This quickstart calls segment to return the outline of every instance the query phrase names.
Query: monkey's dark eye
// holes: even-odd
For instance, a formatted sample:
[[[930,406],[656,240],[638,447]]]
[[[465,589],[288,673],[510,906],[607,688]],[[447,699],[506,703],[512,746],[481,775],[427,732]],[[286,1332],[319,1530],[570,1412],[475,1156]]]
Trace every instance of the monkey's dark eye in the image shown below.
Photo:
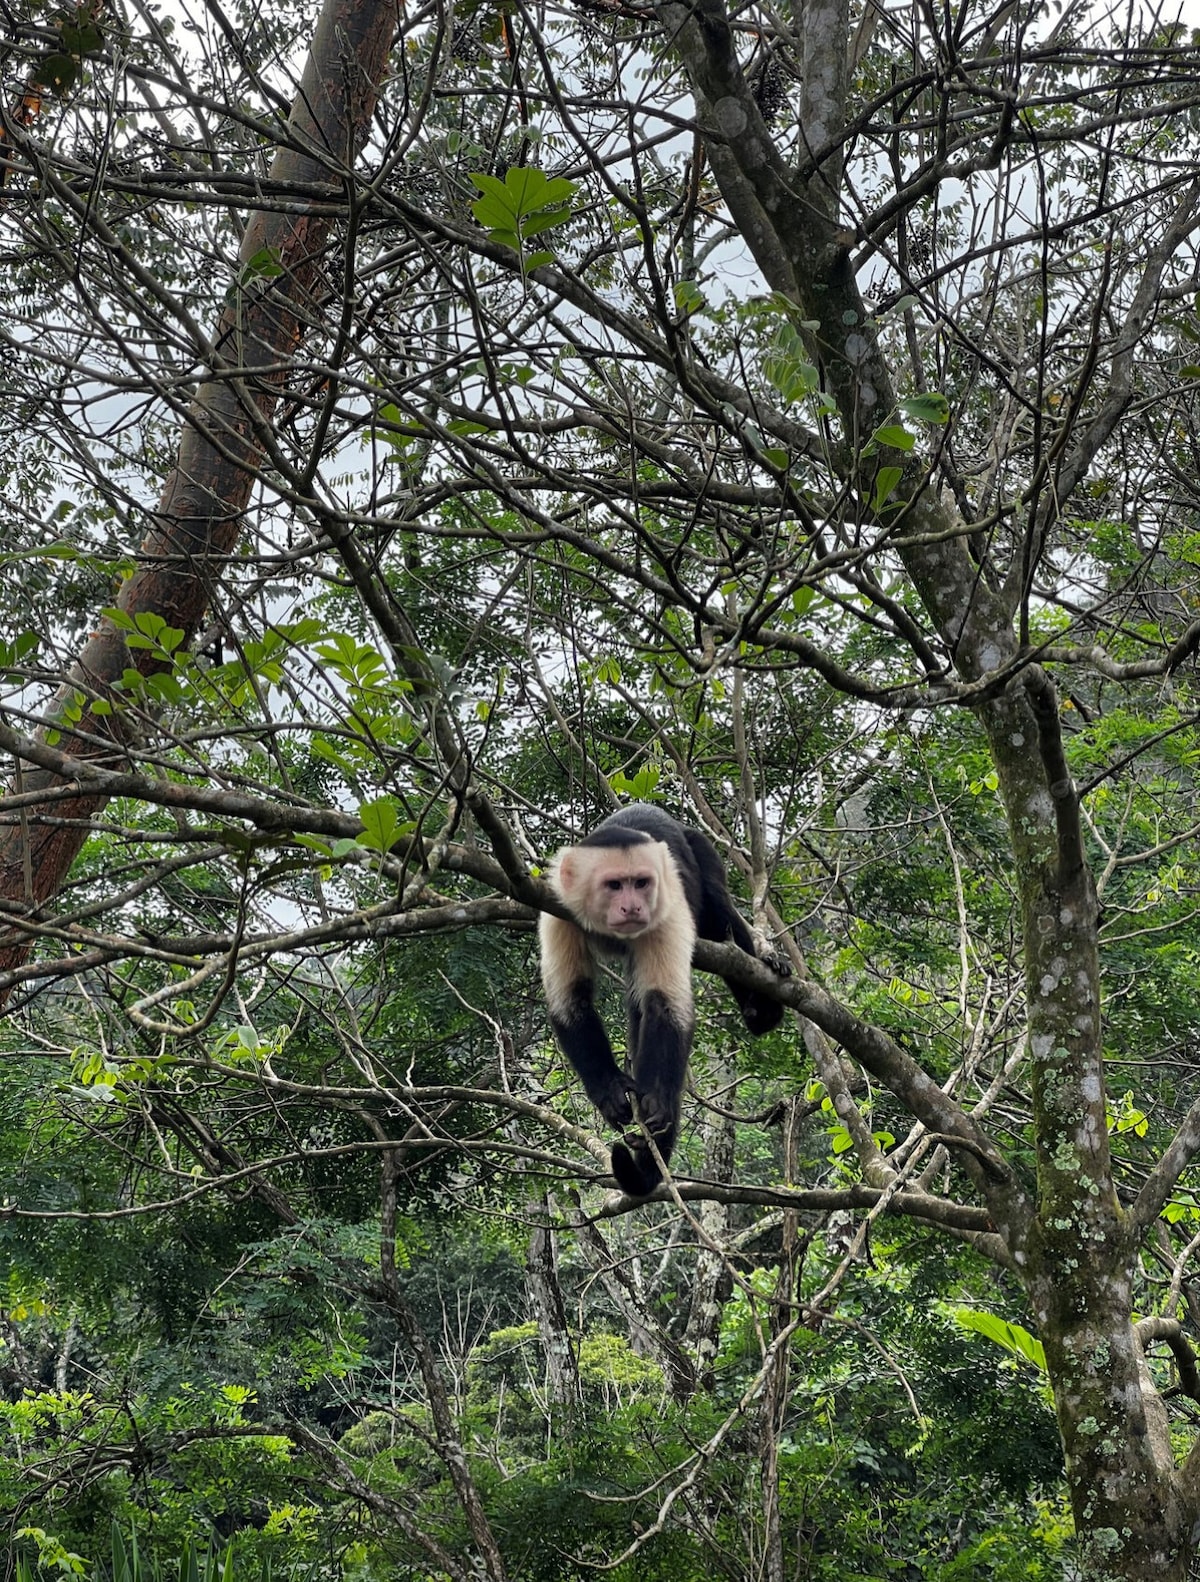
[[[644,890],[649,888],[652,880],[647,876],[642,876],[634,879],[635,888],[639,890]]]
[[[620,890],[622,886],[622,880],[614,878],[610,878],[603,881],[606,889],[611,892],[616,892]]]

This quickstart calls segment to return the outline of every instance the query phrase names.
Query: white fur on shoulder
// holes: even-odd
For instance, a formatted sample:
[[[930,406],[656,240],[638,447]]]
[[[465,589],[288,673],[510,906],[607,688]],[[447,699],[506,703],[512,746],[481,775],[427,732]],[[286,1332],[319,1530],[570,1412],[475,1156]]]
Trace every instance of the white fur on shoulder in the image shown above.
[[[592,980],[594,972],[592,958],[584,932],[576,924],[543,912],[539,918],[539,938],[542,981],[550,1014],[560,1020],[567,1020],[576,984]]]

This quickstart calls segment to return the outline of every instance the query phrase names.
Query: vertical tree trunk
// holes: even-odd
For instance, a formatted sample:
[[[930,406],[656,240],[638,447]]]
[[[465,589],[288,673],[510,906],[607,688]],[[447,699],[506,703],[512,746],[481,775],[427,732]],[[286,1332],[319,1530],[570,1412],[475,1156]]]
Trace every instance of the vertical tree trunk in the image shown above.
[[[1054,687],[1038,666],[1022,662],[1018,617],[1040,541],[1036,522],[1029,527],[1028,561],[984,577],[968,552],[969,531],[953,501],[931,488],[921,457],[861,444],[897,410],[894,386],[872,319],[859,293],[839,215],[838,155],[844,120],[848,26],[844,0],[801,0],[803,154],[798,171],[786,165],[747,85],[724,0],[659,0],[658,15],[689,76],[710,164],[726,205],[769,286],[796,304],[822,384],[837,409],[842,446],[830,448],[830,463],[866,508],[880,455],[895,467],[906,516],[895,550],[964,683],[994,682],[976,705],[995,763],[1008,821],[1021,906],[1037,1155],[1037,1193],[1031,1212],[1011,1174],[959,1154],[988,1198],[989,1209],[1037,1314],[1055,1395],[1075,1520],[1088,1561],[1087,1582],[1182,1582],[1195,1549],[1200,1496],[1194,1467],[1179,1469],[1131,1326],[1131,1285],[1137,1242],[1116,1198],[1107,1141],[1096,901],[1081,834],[1078,796],[1065,761]],[[1100,442],[1093,434],[1040,501],[1045,512],[1059,510]],[[1193,220],[1190,206],[1174,221],[1141,286],[1148,300],[1171,246],[1185,246]],[[1116,398],[1106,410],[1110,431],[1123,407]]]
[[[477,1553],[477,1570],[491,1582],[507,1582],[504,1560],[473,1477],[437,1356],[418,1318],[400,1288],[396,1264],[397,1187],[400,1178],[398,1153],[385,1154],[381,1167],[380,1279],[375,1293],[393,1317],[419,1368],[433,1428],[432,1444],[449,1477]]]
[[[226,560],[235,547],[264,448],[265,434],[287,374],[280,372],[322,312],[309,295],[323,249],[327,246],[338,197],[351,185],[354,161],[364,145],[397,23],[396,0],[325,0],[284,137],[272,160],[267,186],[322,190],[320,207],[252,214],[240,250],[241,275],[209,349],[210,376],[201,386],[183,426],[177,459],[138,557],[137,570],[121,590],[117,606],[130,617],[152,612],[183,633],[182,647],[192,642]],[[112,687],[130,666],[148,673],[159,663],[148,649],[130,650],[120,629],[105,620],[86,644],[50,713],[61,722],[61,745],[75,756],[120,762],[124,755],[119,693]],[[88,820],[105,804],[102,796],[81,794],[71,804],[73,822],[40,825],[35,812],[0,831],[0,899],[23,903],[31,912],[56,894],[88,833]],[[32,933],[14,929],[0,936],[0,971],[19,965],[30,948]],[[21,774],[19,789],[26,793],[60,783],[49,772],[31,770]],[[98,715],[87,705],[99,697],[117,711]]]
[[[728,1204],[712,1201],[697,1205],[697,1216],[710,1241],[699,1246],[693,1271],[689,1309],[684,1344],[695,1360],[696,1375],[705,1387],[712,1387],[712,1370],[718,1347],[721,1312],[732,1285],[726,1260],[718,1249],[725,1245],[729,1216]],[[732,1117],[711,1109],[706,1111],[704,1123],[704,1176],[723,1185],[732,1181],[735,1151],[735,1124]],[[726,1056],[713,1052],[708,1061],[714,1092],[727,1093],[733,1076],[733,1064]]]
[[[571,1343],[556,1263],[554,1236],[549,1223],[553,1208],[549,1193],[545,1193],[533,1206],[534,1213],[545,1217],[531,1232],[526,1264],[530,1293],[545,1357],[547,1390],[551,1405],[564,1408],[568,1419],[581,1400],[581,1389],[575,1354]]]
[[[785,1421],[790,1373],[790,1347],[779,1346],[765,1381],[759,1412],[760,1434],[760,1458],[764,1530],[764,1574],[768,1582],[785,1582],[785,1553],[781,1517],[778,1445]],[[774,1342],[792,1322],[801,1257],[798,1214],[788,1211],[783,1216],[774,1305],[770,1314],[769,1337]],[[789,1103],[784,1128],[784,1181],[791,1185],[796,1174],[799,1103],[795,1098]]]

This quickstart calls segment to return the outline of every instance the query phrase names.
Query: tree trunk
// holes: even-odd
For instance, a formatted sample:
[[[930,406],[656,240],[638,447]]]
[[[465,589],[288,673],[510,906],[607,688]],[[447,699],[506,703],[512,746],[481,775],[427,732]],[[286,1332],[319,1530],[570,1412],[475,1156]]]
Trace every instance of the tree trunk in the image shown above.
[[[721,1313],[733,1284],[723,1249],[726,1244],[730,1206],[718,1201],[700,1203],[695,1212],[707,1238],[701,1241],[696,1253],[684,1345],[694,1358],[696,1373],[704,1388],[713,1387],[713,1367],[718,1350]],[[733,1180],[736,1133],[733,1117],[710,1108],[704,1115],[704,1175],[709,1179],[726,1185]],[[714,1051],[707,1058],[714,1091],[722,1093],[732,1092],[733,1065],[729,1058]]]
[[[1030,577],[1025,562],[983,576],[968,549],[969,529],[950,499],[933,491],[919,456],[861,444],[897,410],[892,377],[855,279],[839,214],[840,155],[849,36],[846,0],[811,0],[801,7],[803,159],[799,170],[786,167],[746,82],[724,0],[661,1],[657,12],[688,73],[709,161],[727,207],[769,285],[796,305],[825,389],[837,405],[842,445],[830,447],[830,463],[863,504],[870,500],[880,455],[895,466],[906,514],[894,547],[965,684],[991,683],[973,702],[988,738],[1009,823],[1022,911],[1027,1014],[1037,1139],[1037,1196],[1028,1200],[1017,1175],[997,1152],[983,1165],[979,1147],[963,1147],[956,1156],[986,1197],[1006,1259],[1029,1293],[1042,1333],[1066,1456],[1067,1480],[1090,1582],[1185,1578],[1200,1507],[1193,1470],[1174,1465],[1163,1411],[1132,1332],[1131,1282],[1138,1241],[1162,1204],[1151,1204],[1134,1232],[1117,1203],[1108,1148],[1102,1044],[1097,904],[1082,839],[1079,801],[1065,760],[1054,685],[1040,668],[1024,658],[1016,622]],[[1118,391],[1074,453],[1061,462],[1038,507],[1050,514],[1060,508],[1129,400]],[[1186,237],[1191,214],[1182,214],[1147,265],[1141,294],[1152,295],[1155,271]],[[1186,1125],[1172,1157],[1173,1181],[1196,1147]],[[1039,539],[1034,523],[1027,552],[1036,561]]]
[[[322,322],[322,309],[309,295],[337,208],[365,138],[397,25],[395,0],[326,0],[284,134],[264,188],[312,193],[311,209],[258,210],[250,217],[240,251],[241,276],[216,331],[209,357],[212,371],[185,417],[177,459],[138,557],[137,571],[121,589],[117,606],[128,618],[154,614],[183,635],[179,647],[190,645],[241,530],[242,518],[265,451],[272,411],[286,382],[286,365],[312,324]],[[166,662],[151,649],[129,649],[122,629],[106,618],[85,645],[49,714],[59,729],[59,745],[74,755],[122,766],[127,757],[129,698],[113,688],[131,666],[148,675]],[[88,834],[90,818],[105,805],[103,796],[81,793],[71,802],[72,821],[40,824],[35,813],[0,831],[0,899],[25,905],[33,926],[38,907],[56,894]],[[20,965],[35,938],[34,926],[0,934],[0,972]],[[46,770],[20,773],[15,789],[27,794],[62,784]]]
[[[576,1359],[571,1343],[556,1264],[554,1235],[548,1220],[554,1209],[549,1194],[545,1193],[532,1205],[534,1214],[545,1216],[544,1222],[537,1224],[531,1234],[526,1263],[530,1294],[538,1325],[546,1367],[547,1392],[552,1406],[563,1408],[569,1417],[581,1401],[582,1396]]]

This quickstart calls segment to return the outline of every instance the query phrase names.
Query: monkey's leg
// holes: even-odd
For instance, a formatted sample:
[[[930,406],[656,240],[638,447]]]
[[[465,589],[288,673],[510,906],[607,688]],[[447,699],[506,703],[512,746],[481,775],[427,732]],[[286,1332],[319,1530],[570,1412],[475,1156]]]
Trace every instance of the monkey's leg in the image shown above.
[[[662,991],[654,990],[642,998],[638,1041],[631,1053],[631,1073],[642,1122],[654,1134],[665,1157],[674,1142],[692,1040],[693,1025],[690,1019],[684,1021]],[[661,1141],[669,1135],[670,1143]]]
[[[781,977],[790,977],[791,969],[785,958],[772,947],[762,945],[731,902],[723,908],[713,903],[700,936],[721,943],[730,940],[746,953],[761,960]],[[747,1029],[756,1036],[765,1035],[781,1024],[785,1008],[781,1003],[733,981],[724,979],[738,1006]]]
[[[664,1162],[669,1161],[678,1133],[682,1093],[691,1046],[693,1029],[688,998],[686,1020],[663,991],[654,989],[630,1000],[631,1062],[633,1086],[636,1094],[639,1129],[630,1131],[612,1150],[612,1171],[623,1190],[634,1196],[646,1196],[662,1180],[662,1172],[640,1127],[650,1133]]]

